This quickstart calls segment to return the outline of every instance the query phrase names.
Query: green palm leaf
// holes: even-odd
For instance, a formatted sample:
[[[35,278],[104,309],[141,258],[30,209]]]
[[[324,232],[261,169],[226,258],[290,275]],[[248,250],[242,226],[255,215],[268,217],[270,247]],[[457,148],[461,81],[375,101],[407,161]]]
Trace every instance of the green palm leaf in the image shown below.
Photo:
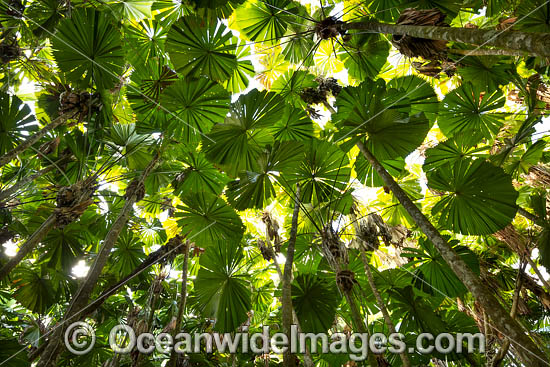
[[[414,259],[406,265],[409,267],[414,267],[414,273],[417,277],[415,281],[416,286],[429,294],[434,294],[435,289],[450,297],[457,297],[461,296],[467,292],[466,287],[454,273],[430,241],[426,239],[420,239],[419,244],[420,248],[405,248],[401,255],[402,256]],[[459,241],[453,240],[450,243],[455,251],[466,263],[473,271],[479,274],[479,263],[477,257],[471,250],[464,246],[459,245]]]
[[[160,100],[162,105],[176,115],[180,119],[171,118],[171,122],[167,129],[172,132],[177,139],[182,139],[186,143],[199,141],[201,134],[208,133],[214,124],[223,122],[228,111],[229,111],[230,95],[222,86],[206,78],[201,78],[188,80],[182,79],[168,87],[163,93]]]
[[[216,81],[222,81],[230,79],[238,65],[235,50],[236,46],[230,43],[232,36],[227,27],[220,22],[210,22],[194,16],[189,16],[181,19],[170,28],[166,44],[166,48],[177,71],[185,76],[198,77],[205,75]]]
[[[432,214],[440,214],[439,225],[459,233],[480,235],[493,233],[503,228],[511,222],[516,214],[517,208],[516,201],[518,194],[514,187],[510,176],[505,173],[503,169],[482,160],[463,159],[452,164],[447,164],[427,174],[429,188],[447,193],[432,209]]]
[[[386,185],[383,180],[373,168],[371,164],[367,161],[361,153],[359,153],[356,159],[355,165],[355,169],[357,173],[357,179],[361,181],[364,185],[371,187],[380,187]],[[402,157],[397,159],[386,160],[380,162],[381,164],[392,176],[397,177],[401,176],[405,172],[405,161]]]
[[[220,198],[212,194],[201,192],[199,193],[189,193],[181,198],[183,205],[179,205],[175,214],[177,222],[183,233],[187,233],[192,240],[202,246],[206,246],[216,241],[240,240],[242,236],[244,229],[242,222],[240,218],[235,211]]]
[[[103,13],[90,9],[76,9],[72,14],[71,18],[66,19],[61,22],[53,39],[54,56],[59,67],[62,71],[66,72],[71,80],[86,87],[93,81],[99,89],[108,89],[113,87],[118,81],[124,65],[124,53],[119,32],[115,26],[109,22],[109,18]]]
[[[40,268],[31,268],[27,266],[20,266],[15,269],[15,273],[13,277],[13,282],[16,289],[13,297],[26,308],[35,313],[42,314],[46,311],[48,307],[55,303],[55,294],[53,285],[50,276],[47,272],[42,272]]]
[[[4,154],[15,147],[19,142],[23,140],[28,133],[37,130],[36,121],[29,106],[25,104],[16,96],[0,92],[0,154]]]
[[[107,3],[113,9],[118,13],[122,19],[129,19],[138,21],[146,17],[151,17],[151,8],[153,1],[149,0],[125,0],[123,1],[111,1]]]
[[[388,88],[395,88],[401,91],[410,103],[411,107],[411,114],[423,112],[432,124],[436,119],[440,104],[436,94],[432,86],[422,79],[413,75],[395,78],[388,82]]]
[[[428,133],[429,127],[428,119],[421,113],[410,116],[405,111],[410,111],[409,101],[397,90],[386,91],[386,83],[380,79],[376,81],[366,80],[357,87],[345,87],[338,96],[336,103],[338,110],[333,119],[340,128],[338,135],[341,139],[349,136],[364,135],[368,137],[366,144],[370,151],[381,160],[394,159],[400,157],[405,157],[420,145]]]
[[[361,32],[361,34],[353,35],[351,41],[342,46],[348,51],[342,54],[342,58],[350,76],[358,80],[363,80],[367,78],[375,78],[386,63],[389,53],[390,48],[388,42],[379,35],[372,34],[368,34]]]
[[[319,333],[326,332],[332,325],[336,315],[336,311],[341,299],[334,282],[329,280],[325,275],[309,273],[296,274],[291,286],[292,302],[295,310],[301,327],[304,332],[310,332]]]
[[[325,202],[342,195],[346,189],[351,172],[347,155],[337,146],[327,142],[317,140],[313,140],[308,143],[304,152],[300,157],[300,164],[293,172],[289,172],[286,179],[281,178],[281,184],[286,185],[288,190],[292,190],[292,184],[300,184],[301,196],[301,201],[305,203],[313,203]]]
[[[285,34],[289,23],[295,19],[291,14],[297,12],[297,7],[291,0],[272,0],[260,1],[255,0],[249,1],[236,9],[235,14],[234,23],[232,23],[240,32],[250,40],[265,42],[268,44],[274,44],[279,38]]]
[[[194,286],[198,306],[204,315],[215,319],[215,330],[223,332],[233,332],[248,318],[247,313],[252,309],[250,285],[247,273],[243,271],[240,265],[244,257],[243,250],[238,241],[217,241],[214,245],[208,248],[205,254],[200,260],[200,267]]]
[[[249,84],[249,80],[254,74],[255,70],[251,60],[249,59],[250,55],[250,48],[247,44],[236,37],[231,38],[231,44],[235,44],[235,53],[237,61],[237,66],[233,71],[233,73],[229,80],[223,82],[224,87],[231,93],[237,93],[241,92],[247,88]]]
[[[242,96],[231,106],[230,116],[226,118],[224,123],[215,125],[212,130],[203,141],[205,154],[211,161],[220,165],[233,177],[245,170],[258,171],[258,159],[264,147],[272,142],[273,138],[265,128],[271,126],[280,119],[285,106],[281,101],[281,97],[277,94],[264,91],[260,92],[255,89]]]
[[[283,142],[286,141],[300,141],[309,140],[314,137],[314,127],[311,120],[304,110],[290,106],[286,106],[282,118],[273,125],[269,130],[276,140]]]
[[[480,141],[483,137],[490,139],[498,132],[502,124],[502,118],[497,114],[491,112],[503,106],[505,101],[503,94],[500,90],[489,91],[485,94],[480,87],[471,83],[466,83],[447,94],[442,102],[438,123],[442,131],[447,137],[452,137],[455,133],[463,132],[471,135],[470,144],[473,145]]]
[[[190,192],[198,192],[205,191],[217,195],[221,193],[226,182],[228,181],[227,176],[217,170],[206,158],[203,153],[196,153],[186,153],[181,159],[187,166],[181,173],[176,176],[172,183],[175,195],[179,195]]]
[[[302,146],[296,142],[288,142],[286,143],[277,143],[272,147],[268,147],[265,152],[261,154],[258,160],[259,169],[257,172],[247,171],[241,173],[238,179],[229,183],[226,193],[229,202],[238,210],[243,210],[249,208],[262,208],[267,204],[269,199],[275,196],[275,189],[274,184],[278,176],[297,166],[299,162]]]
[[[427,172],[437,168],[448,163],[453,164],[465,158],[470,158],[476,156],[482,156],[479,152],[487,149],[487,147],[476,148],[471,146],[471,135],[466,133],[458,133],[451,138],[444,141],[432,148],[427,149],[425,154],[426,156],[424,163],[423,169]]]

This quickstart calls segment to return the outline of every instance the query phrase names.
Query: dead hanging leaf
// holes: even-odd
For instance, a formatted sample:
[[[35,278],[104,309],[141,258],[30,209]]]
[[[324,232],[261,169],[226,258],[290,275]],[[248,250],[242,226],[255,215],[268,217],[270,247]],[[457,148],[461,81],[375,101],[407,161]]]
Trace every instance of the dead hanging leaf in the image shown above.
[[[271,261],[274,257],[273,251],[267,246],[266,247],[265,241],[264,241],[260,239],[257,242],[261,253],[263,258],[267,261]]]
[[[81,92],[69,90],[60,93],[59,98],[59,104],[60,106],[59,111],[62,113],[72,113],[76,114],[75,118],[80,122],[84,121],[88,117],[91,112],[101,110],[101,102],[97,95],[93,95],[86,91]]]
[[[281,248],[281,239],[279,233],[279,226],[278,222],[274,219],[270,213],[265,210],[262,215],[262,222],[266,225],[268,238],[274,245],[275,252],[280,252]]]
[[[333,265],[342,263],[346,264],[348,263],[347,250],[345,246],[342,242],[338,234],[333,229],[331,224],[326,225],[321,232],[321,246],[325,254]]]
[[[441,73],[445,73],[448,77],[452,77],[456,71],[456,63],[449,61],[445,61],[434,60],[427,62],[421,62],[415,61],[411,64],[416,71],[421,74],[435,78],[439,78]]]
[[[345,23],[335,18],[336,17],[329,16],[317,23],[315,28],[315,32],[319,38],[325,40],[338,37],[339,35],[344,36],[346,35],[346,31],[343,27]]]
[[[341,271],[337,273],[336,278],[337,283],[340,288],[346,293],[351,291],[355,283],[356,284],[357,284],[357,280],[356,280],[353,272],[349,270],[341,270]]]
[[[126,200],[128,200],[133,196],[135,195],[136,197],[135,201],[137,202],[142,200],[144,198],[145,194],[145,187],[143,182],[138,178],[137,178],[133,180],[132,180],[128,186],[127,185],[126,191],[124,196]]]
[[[88,199],[80,203],[70,207],[66,207],[56,208],[54,212],[55,212],[56,216],[56,226],[61,227],[65,226],[73,222],[79,218],[93,201],[92,199]]]
[[[56,198],[57,207],[54,212],[56,219],[56,227],[63,227],[73,222],[79,218],[89,206],[93,203],[92,196],[97,188],[97,183],[94,177],[89,177],[68,187],[62,187],[58,192]]]
[[[17,43],[17,40],[5,40],[0,43],[0,59],[2,63],[6,64],[12,61],[14,61],[21,57],[23,53]]]
[[[517,20],[517,17],[511,17],[509,18],[501,18],[499,19],[499,23],[496,28],[497,30],[502,31],[507,30],[512,28]]]
[[[427,60],[447,60],[447,50],[446,41],[436,40],[432,40],[414,37],[406,35],[394,35],[392,38],[392,44],[398,49],[400,53],[408,57],[421,57]],[[445,27],[450,27],[444,20],[446,16],[437,8],[420,10],[409,8],[402,12],[397,22],[398,25],[434,26]]]
[[[396,246],[397,247],[403,247],[404,244],[406,240],[410,237],[411,233],[411,231],[403,225],[401,224],[400,224],[396,226],[390,226],[389,228],[389,232],[391,237],[390,242]]]
[[[499,241],[501,241],[505,243],[515,252],[519,254],[527,253],[527,247],[526,249],[527,240],[524,236],[519,233],[512,224],[511,224],[493,234]]]
[[[186,240],[184,243],[184,237],[178,234],[167,241],[165,245],[160,247],[156,252],[157,252],[156,256],[160,261],[161,264],[167,264],[173,262],[176,256],[180,254],[184,254],[190,248],[191,244]]]
[[[529,168],[527,175],[524,175],[525,181],[528,185],[533,187],[550,188],[550,169],[545,165],[536,165]]]

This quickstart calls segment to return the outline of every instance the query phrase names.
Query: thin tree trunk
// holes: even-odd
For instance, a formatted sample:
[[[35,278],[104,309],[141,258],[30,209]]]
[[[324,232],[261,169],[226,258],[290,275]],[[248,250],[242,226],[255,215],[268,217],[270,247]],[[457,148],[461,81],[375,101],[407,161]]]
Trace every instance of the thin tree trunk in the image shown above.
[[[476,275],[456,253],[448,243],[393,178],[365,146],[360,141],[357,145],[362,153],[381,177],[414,221],[438,250],[454,272],[472,294],[475,300],[481,304],[493,322],[503,334],[512,339],[519,346],[516,351],[525,364],[534,367],[545,366],[546,357],[526,333],[518,322],[514,320]]]
[[[160,293],[159,289],[161,286],[162,279],[157,275],[151,286],[151,291],[152,295],[150,304],[150,308],[146,326],[147,327],[146,332],[151,333],[153,324],[154,316],[158,306],[158,300]],[[137,355],[133,355],[134,359],[131,367],[140,367],[142,364],[145,356],[141,353],[137,353]]]
[[[32,251],[44,238],[48,234],[50,230],[54,228],[59,218],[59,210],[69,209],[71,208],[57,208],[26,241],[20,248],[18,252],[0,269],[0,280],[9,274],[13,268],[19,264],[22,259]],[[91,195],[95,188],[92,184],[95,180],[95,176],[91,176],[81,183],[84,187],[80,193],[80,197],[76,200],[72,207],[73,209],[84,203],[87,207],[92,201],[85,202],[90,199]],[[77,210],[81,210],[84,208],[80,208]]]
[[[52,213],[42,224],[26,241],[19,249],[19,251],[12,257],[9,260],[0,270],[0,280],[7,276],[29,253],[33,251],[36,246],[41,242],[51,229],[55,226],[56,220],[56,214]]]
[[[71,111],[62,114],[57,118],[49,124],[34,134],[29,137],[13,149],[0,157],[0,167],[1,167],[8,163],[20,154],[40,140],[43,137],[50,131],[61,125],[71,118],[77,115]]]
[[[110,296],[114,294],[124,285],[131,279],[133,278],[150,266],[160,261],[164,258],[170,254],[170,251],[164,250],[164,245],[154,252],[150,254],[129,274],[105,291],[93,301],[87,305],[86,309],[81,313],[80,317],[82,318],[86,316],[91,314],[99,308]],[[175,251],[172,248],[171,251]]]
[[[394,324],[390,317],[389,313],[377,287],[376,286],[373,275],[363,248],[360,249],[360,250],[365,272],[366,273],[369,285],[371,288],[374,296],[382,314],[390,333],[396,333],[396,329]],[[399,354],[402,361],[402,365],[405,367],[412,367],[406,351]]]
[[[292,217],[291,227],[287,250],[286,259],[282,281],[282,320],[283,332],[287,335],[287,339],[291,342],[291,328],[293,317],[292,309],[293,310],[291,294],[292,269],[294,258],[295,246],[297,234],[299,207],[300,209],[300,188],[298,184],[296,189],[293,214]],[[283,365],[286,367],[295,367],[295,361],[288,347],[283,356]]]
[[[510,316],[515,319],[516,318],[519,298],[520,293],[522,286],[522,282],[525,263],[521,262],[520,265],[516,281],[512,307],[511,309]],[[489,367],[499,367],[503,361],[507,354],[510,346],[510,339],[506,338],[502,344],[501,348],[493,358],[491,362]]]
[[[61,350],[61,342],[63,334],[67,326],[80,319],[83,309],[87,305],[92,292],[107,261],[111,251],[128,220],[133,206],[137,199],[135,189],[127,199],[125,204],[106,236],[93,265],[84,281],[80,286],[68,308],[63,319],[61,326],[57,327],[50,340],[49,344],[38,363],[36,367],[51,367],[55,366],[57,358]],[[156,165],[159,159],[158,153],[149,164],[140,177],[138,182],[143,183],[145,179]]]
[[[386,324],[391,333],[396,333],[396,329],[394,324],[390,317],[389,313],[377,287],[376,286],[373,275],[371,270],[365,253],[365,249],[361,246],[360,251],[361,257],[367,277],[369,285],[371,288],[375,297],[377,303],[381,311]],[[402,365],[405,367],[412,367],[406,351],[399,354],[402,361]],[[351,218],[357,234],[358,232],[358,221],[354,211],[352,209],[351,214]],[[374,247],[369,246],[370,244],[366,243],[357,237],[356,237],[359,242],[368,246],[374,251]]]
[[[355,22],[347,23],[342,26],[344,30],[358,30],[369,31],[373,33],[379,33],[397,35],[406,35],[414,37],[435,40],[440,40],[450,42],[455,42],[521,51],[527,55],[540,56],[550,56],[550,34],[546,33],[530,33],[515,31],[505,31],[465,28],[432,26],[402,25],[388,24],[367,21],[365,22]]]
[[[306,344],[306,352],[304,356],[304,363],[306,367],[314,367],[314,365],[309,348]],[[278,274],[280,280],[282,283],[283,275],[283,274],[278,262],[278,261],[274,252],[273,253],[273,258],[274,264]],[[300,324],[297,315],[293,306],[292,307],[292,311],[293,321],[295,325],[296,323],[298,333],[302,333],[301,325]],[[268,248],[272,249],[271,245],[269,243]],[[269,236],[267,236],[267,241],[269,241]]]
[[[539,279],[541,281],[545,288],[545,291],[550,291],[550,285],[546,279],[544,277],[540,271],[538,267],[531,258],[529,253],[529,255],[526,256],[526,259],[528,263],[534,271]]]
[[[448,49],[448,53],[467,56],[525,56],[525,52],[515,50],[499,49],[475,49],[471,50],[465,49]]]
[[[182,273],[182,285],[177,316],[175,326],[173,333],[173,340],[175,340],[177,335],[181,329],[181,326],[186,305],[187,293],[188,266],[189,256],[189,247],[187,242],[185,250],[183,266]],[[167,365],[169,367],[176,367],[177,361],[179,355],[173,347],[171,354],[170,359]]]

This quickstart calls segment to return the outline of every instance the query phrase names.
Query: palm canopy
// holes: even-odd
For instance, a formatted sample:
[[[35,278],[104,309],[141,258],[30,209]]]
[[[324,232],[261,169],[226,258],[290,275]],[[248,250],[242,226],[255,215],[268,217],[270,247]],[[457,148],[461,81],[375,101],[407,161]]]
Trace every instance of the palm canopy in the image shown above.
[[[258,354],[190,353],[185,360],[155,351],[148,359],[136,353],[121,356],[111,352],[107,341],[111,327],[120,322],[147,332],[234,332],[246,325],[252,333],[265,325],[277,325],[286,333],[290,321],[306,332],[401,332],[410,351],[371,355],[363,365],[421,366],[516,365],[542,366],[549,358],[550,286],[546,271],[550,266],[548,115],[550,108],[550,4],[541,0],[515,1],[319,1],[266,0],[110,1],[0,0],[0,237],[3,245],[0,257],[0,366],[73,366],[260,365],[352,366],[349,354]],[[483,332],[488,353],[423,354],[415,350],[414,334]],[[93,325],[98,339],[89,353],[75,357],[59,343],[69,322],[84,320]]]

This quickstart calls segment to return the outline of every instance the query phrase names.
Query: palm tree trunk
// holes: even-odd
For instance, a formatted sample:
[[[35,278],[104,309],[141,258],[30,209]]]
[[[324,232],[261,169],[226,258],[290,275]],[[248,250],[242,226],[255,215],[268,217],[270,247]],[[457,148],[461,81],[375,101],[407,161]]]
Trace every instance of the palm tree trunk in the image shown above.
[[[188,266],[189,256],[189,248],[187,242],[185,249],[184,259],[182,273],[182,286],[179,303],[178,311],[175,325],[172,337],[176,341],[176,336],[179,332],[181,330],[181,326],[186,305],[187,293]],[[174,347],[171,353],[170,359],[167,365],[169,367],[176,367],[177,361],[179,356]]]
[[[463,43],[481,46],[486,46],[521,51],[527,55],[540,56],[550,56],[550,34],[546,33],[530,33],[515,31],[505,31],[465,28],[432,26],[405,25],[387,24],[368,21],[363,22],[355,22],[347,23],[342,26],[344,30],[358,30],[369,31],[373,33],[379,33],[397,35],[406,35],[419,38]]]
[[[304,365],[307,367],[314,367],[314,363],[308,346],[306,345],[306,349],[304,357]],[[293,306],[292,307],[292,311],[293,321],[297,328],[298,333],[302,333],[302,331],[297,315]],[[275,252],[273,258],[275,267],[277,271],[280,280],[282,283],[283,274],[276,257]],[[267,244],[271,251],[273,251],[271,245]],[[269,241],[269,236],[266,236],[268,243]]]
[[[350,309],[354,326],[354,332],[365,333],[369,333],[362,318],[361,313],[356,303],[351,290],[344,290],[340,288],[343,292]],[[367,357],[369,366],[374,367],[378,366],[374,353],[368,353]]]
[[[62,114],[49,124],[34,134],[29,137],[13,149],[0,157],[0,167],[1,167],[8,163],[20,154],[40,140],[43,137],[50,131],[61,125],[71,118],[77,115],[71,111]]]
[[[514,291],[512,308],[511,309],[510,316],[515,319],[517,314],[518,304],[520,293],[522,286],[522,281],[523,277],[522,275],[524,271],[525,263],[521,262],[519,268],[518,275],[516,279],[515,289]],[[493,358],[489,364],[488,362],[488,367],[499,367],[504,360],[508,352],[510,345],[510,339],[506,338],[502,344],[501,348]]]
[[[525,56],[525,52],[515,50],[499,49],[488,49],[482,48],[484,49],[472,49],[474,50],[466,49],[449,49],[448,52],[454,54],[468,56]]]
[[[365,146],[362,142],[356,143],[364,156],[371,164],[415,222],[437,249],[454,272],[472,294],[475,300],[481,304],[488,314],[492,321],[500,330],[504,334],[517,344],[516,350],[518,355],[527,366],[545,366],[546,357],[526,333],[518,322],[514,320],[489,290],[485,287],[481,281],[460,257],[454,252],[449,244],[393,178]]]
[[[66,208],[57,208],[26,241],[20,248],[18,252],[0,269],[0,280],[9,274],[13,268],[19,264],[26,255],[33,251],[33,250],[56,225],[59,219],[58,210]],[[73,208],[83,204],[87,207],[91,202],[89,200],[95,188],[93,184],[95,181],[95,176],[92,176],[82,181],[83,189],[80,193],[80,197],[75,202]],[[79,208],[81,211],[83,208]]]
[[[396,333],[396,329],[394,324],[390,317],[389,313],[377,287],[374,281],[374,278],[367,259],[365,251],[362,247],[361,252],[361,256],[368,281],[369,285],[371,289],[382,314],[386,324],[388,328],[391,333]],[[402,365],[405,367],[411,367],[411,363],[406,352],[403,352],[399,354],[402,361]]]
[[[110,296],[114,294],[123,286],[130,280],[132,279],[142,272],[147,268],[152,265],[160,261],[168,256],[170,252],[164,249],[164,245],[154,252],[149,254],[133,271],[113,285],[94,300],[88,304],[86,308],[81,314],[81,318],[91,314],[97,310]]]
[[[286,259],[282,281],[282,321],[283,331],[287,336],[287,340],[291,342],[291,328],[293,317],[292,309],[293,310],[291,294],[292,269],[294,258],[294,253],[298,227],[298,219],[300,204],[300,188],[298,184],[296,189],[294,206],[291,225],[290,238],[289,236]],[[292,355],[288,347],[283,356],[283,367],[295,367],[295,360]]]
[[[51,340],[38,363],[36,367],[51,367],[55,366],[57,358],[61,350],[61,342],[63,334],[66,328],[70,323],[78,320],[81,316],[83,308],[87,305],[92,292],[107,261],[111,251],[128,220],[134,204],[137,200],[135,189],[128,197],[124,206],[104,239],[103,244],[87,276],[77,291],[65,314],[61,326],[56,329],[51,338]],[[159,161],[159,154],[156,155],[143,172],[138,181],[142,185],[146,178]]]
[[[361,247],[360,250],[361,257],[367,277],[369,285],[371,288],[375,297],[377,303],[381,311],[386,324],[391,333],[396,333],[396,329],[394,324],[389,315],[389,313],[377,287],[376,286],[373,275],[371,270],[365,253],[365,249]],[[401,359],[403,367],[412,367],[406,351],[399,354]],[[357,217],[352,209],[351,214],[351,218],[357,234],[358,232],[358,224]],[[370,245],[357,238],[360,242],[362,244]]]
[[[52,213],[42,224],[27,240],[19,249],[19,251],[12,257],[9,260],[0,270],[0,280],[7,276],[23,259],[27,255],[41,242],[51,229],[55,226],[56,220],[56,214]]]

